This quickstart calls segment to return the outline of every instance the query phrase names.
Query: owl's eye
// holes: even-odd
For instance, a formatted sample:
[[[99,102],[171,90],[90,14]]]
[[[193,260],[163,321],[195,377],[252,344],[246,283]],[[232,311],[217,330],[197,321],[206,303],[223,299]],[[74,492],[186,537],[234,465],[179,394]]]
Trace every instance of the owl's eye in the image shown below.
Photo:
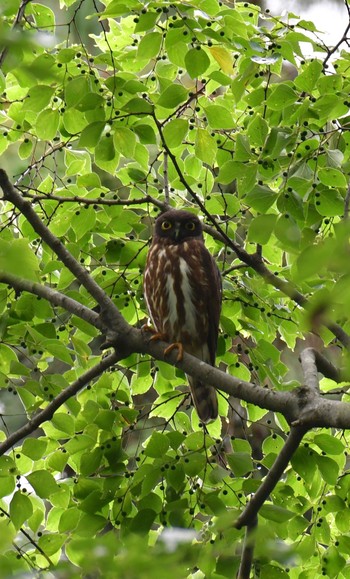
[[[187,229],[189,231],[194,231],[195,229],[195,223],[192,221],[185,223],[186,230]]]
[[[172,224],[168,221],[164,221],[161,225],[162,230],[165,231],[169,230],[172,226]]]

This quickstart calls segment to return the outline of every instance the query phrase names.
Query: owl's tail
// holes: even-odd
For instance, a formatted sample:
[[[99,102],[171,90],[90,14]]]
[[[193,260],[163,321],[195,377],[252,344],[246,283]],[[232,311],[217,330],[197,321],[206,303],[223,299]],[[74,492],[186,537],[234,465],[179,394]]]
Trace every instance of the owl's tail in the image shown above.
[[[216,419],[218,415],[218,403],[216,390],[212,387],[199,381],[191,376],[187,376],[189,383],[193,401],[195,407],[198,415],[201,422],[206,423],[210,422]]]

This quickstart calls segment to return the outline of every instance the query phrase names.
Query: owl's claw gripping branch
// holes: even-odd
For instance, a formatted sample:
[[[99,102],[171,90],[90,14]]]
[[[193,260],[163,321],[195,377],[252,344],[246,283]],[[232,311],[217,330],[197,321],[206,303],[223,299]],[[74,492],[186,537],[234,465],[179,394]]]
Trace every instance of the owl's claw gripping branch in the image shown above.
[[[171,353],[173,349],[178,349],[178,354],[176,360],[177,362],[182,361],[183,357],[184,350],[183,345],[181,342],[175,342],[171,344],[164,350],[164,354],[165,356]]]
[[[146,324],[141,327],[142,331],[153,333],[153,335],[150,339],[150,341],[159,341],[157,340],[168,342],[169,340],[168,336],[164,333],[158,332],[151,326]],[[182,361],[183,357],[184,348],[182,342],[176,341],[178,342],[171,343],[164,351],[164,356],[170,354],[174,349],[178,349],[178,354],[176,360],[178,362]]]

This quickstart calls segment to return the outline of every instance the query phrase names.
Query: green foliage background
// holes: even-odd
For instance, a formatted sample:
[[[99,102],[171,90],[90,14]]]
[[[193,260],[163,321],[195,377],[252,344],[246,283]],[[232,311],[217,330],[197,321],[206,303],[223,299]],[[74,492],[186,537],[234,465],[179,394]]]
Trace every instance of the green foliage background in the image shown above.
[[[277,277],[291,282],[309,300],[306,310],[264,280],[212,234],[205,238],[223,273],[224,298],[217,364],[233,375],[283,391],[298,386],[296,342],[314,328],[327,346],[335,337],[318,323],[324,314],[349,332],[350,282],[348,202],[350,61],[346,51],[334,55],[321,41],[313,23],[292,17],[276,18],[247,3],[223,3],[212,0],[143,3],[133,0],[78,3],[71,0],[25,6],[26,19],[13,29],[20,1],[9,0],[0,10],[0,39],[5,48],[0,75],[0,162],[46,224],[112,298],[129,324],[142,324],[146,317],[141,284],[152,220],[165,205],[168,195],[170,205],[213,215],[226,235],[254,254],[258,243],[267,266]],[[1,536],[0,568],[4,577],[51,568],[58,577],[92,576],[133,578],[170,577],[233,577],[238,569],[244,533],[232,524],[282,448],[288,426],[283,416],[272,416],[265,410],[219,396],[222,419],[202,430],[185,391],[183,374],[170,365],[133,354],[61,407],[39,433],[0,458]],[[348,497],[350,484],[346,454],[348,432],[311,431],[260,514],[256,543],[255,577],[348,577],[350,546]],[[13,430],[45,406],[101,357],[97,329],[27,292],[18,293],[1,283],[0,368],[3,439]],[[94,309],[95,301],[11,205],[1,205],[0,269],[48,285]],[[160,538],[165,527],[196,530],[196,539],[171,551]],[[286,63],[295,68],[291,79],[283,77]],[[325,391],[336,387],[330,380],[322,380]]]

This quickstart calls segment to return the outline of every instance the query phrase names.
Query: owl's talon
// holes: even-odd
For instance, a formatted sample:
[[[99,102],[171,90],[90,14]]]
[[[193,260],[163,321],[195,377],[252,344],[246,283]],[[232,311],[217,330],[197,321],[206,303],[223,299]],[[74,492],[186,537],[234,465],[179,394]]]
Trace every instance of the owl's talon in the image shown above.
[[[178,354],[176,360],[177,362],[182,361],[183,357],[184,348],[181,342],[175,342],[171,344],[164,350],[164,354],[165,356],[169,354],[172,350],[177,349],[178,349]]]

